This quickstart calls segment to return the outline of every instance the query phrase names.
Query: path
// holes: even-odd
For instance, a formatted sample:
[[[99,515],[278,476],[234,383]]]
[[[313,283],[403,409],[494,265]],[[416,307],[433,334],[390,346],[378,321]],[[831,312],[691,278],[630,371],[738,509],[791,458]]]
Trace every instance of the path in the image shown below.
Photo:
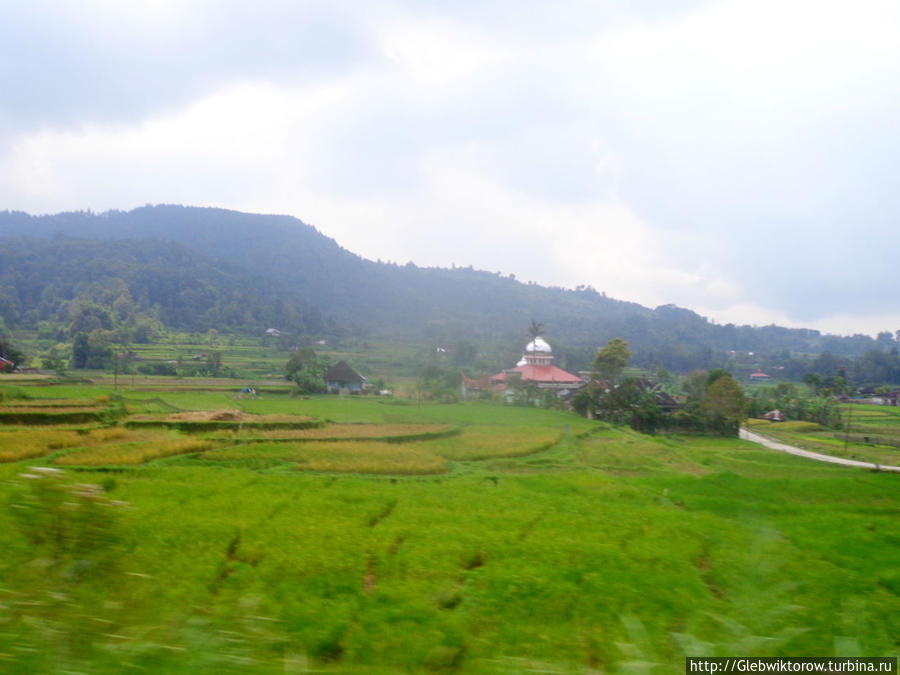
[[[881,465],[836,457],[813,452],[778,442],[759,434],[750,431],[742,427],[739,434],[740,438],[746,440],[764,445],[768,448],[807,458],[841,465],[895,472],[900,473],[900,466]]]

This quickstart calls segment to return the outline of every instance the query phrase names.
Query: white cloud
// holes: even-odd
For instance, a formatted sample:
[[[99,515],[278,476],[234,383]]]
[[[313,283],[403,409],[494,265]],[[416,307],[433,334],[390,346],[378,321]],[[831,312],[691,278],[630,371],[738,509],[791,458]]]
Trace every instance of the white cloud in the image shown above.
[[[294,133],[308,121],[321,122],[323,110],[331,108],[347,94],[340,86],[324,86],[296,92],[281,90],[264,83],[238,84],[174,113],[133,125],[103,126],[88,125],[73,131],[41,131],[18,138],[2,165],[7,201],[12,207],[41,212],[66,209],[128,207],[149,202],[219,203],[242,200],[240,195],[281,185],[282,169],[291,174],[291,160],[303,158],[304,144],[315,138],[314,128],[306,138]]]
[[[186,89],[153,107],[153,95],[114,125],[101,113],[85,124],[61,115],[37,130],[3,123],[10,150],[0,156],[0,207],[42,212],[70,209],[128,208],[149,202],[174,202],[294,214],[363,256],[429,265],[468,265],[556,285],[590,284],[612,296],[652,305],[674,302],[722,322],[796,324],[806,310],[806,325],[863,326],[867,320],[839,309],[865,287],[878,322],[898,315],[896,296],[834,273],[839,269],[879,268],[900,241],[887,214],[895,211],[891,149],[900,142],[891,107],[900,104],[900,6],[886,0],[873,0],[851,10],[839,2],[723,0],[645,16],[574,2],[552,11],[537,5],[420,8],[388,2],[317,11],[284,2],[265,2],[257,12],[237,3],[143,1],[133,14],[106,0],[63,4],[75,25],[105,43],[103,53],[149,55],[148,47],[161,39],[197,47],[193,55],[212,62],[191,72]],[[356,61],[316,49],[297,51],[321,25],[328,39],[357,39],[366,58]],[[252,12],[255,33],[274,43],[237,42],[227,65],[217,65],[222,35],[235,37]],[[312,79],[299,76],[320,58],[341,64]],[[844,289],[831,306],[817,305],[830,283]],[[142,68],[168,68],[172,62],[149,59]],[[208,71],[202,90],[189,84]],[[182,73],[165,71],[175,84]]]

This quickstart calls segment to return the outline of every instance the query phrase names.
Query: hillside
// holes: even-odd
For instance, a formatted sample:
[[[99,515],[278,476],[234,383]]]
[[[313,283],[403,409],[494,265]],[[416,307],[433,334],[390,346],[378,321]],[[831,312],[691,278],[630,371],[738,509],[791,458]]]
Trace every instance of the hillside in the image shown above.
[[[653,309],[607,297],[592,289],[569,290],[522,283],[513,278],[470,268],[441,269],[370,261],[350,252],[314,228],[288,216],[255,215],[219,209],[176,206],[147,206],[127,212],[113,211],[100,214],[82,212],[37,216],[16,212],[0,212],[0,230],[7,234],[0,247],[0,310],[8,325],[30,325],[47,316],[55,299],[70,299],[80,284],[122,279],[141,310],[157,307],[159,318],[171,326],[193,330],[285,326],[312,333],[324,331],[323,319],[355,327],[357,333],[444,340],[466,337],[480,341],[517,342],[531,317],[546,324],[551,336],[572,349],[591,351],[616,335],[630,341],[637,364],[662,365],[679,372],[705,366],[730,350],[791,358],[790,353],[817,354],[824,351],[855,357],[877,346],[869,336],[838,337],[812,330],[713,324],[690,310],[668,305]]]

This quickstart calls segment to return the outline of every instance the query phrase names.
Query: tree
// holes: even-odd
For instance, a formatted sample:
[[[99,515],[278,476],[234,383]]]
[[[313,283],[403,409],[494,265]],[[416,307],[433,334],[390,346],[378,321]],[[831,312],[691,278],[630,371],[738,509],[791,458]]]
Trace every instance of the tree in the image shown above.
[[[4,333],[5,326],[2,323],[2,318],[0,318],[0,356],[10,363],[3,366],[3,370],[7,372],[12,372],[17,365],[25,361],[25,355],[12,345],[8,334]]]
[[[286,365],[286,378],[294,382],[299,393],[318,393],[324,390],[323,374],[326,366],[320,360],[313,349],[308,346],[303,346],[293,352]]]
[[[215,351],[209,351],[207,357],[206,362],[206,366],[208,374],[213,377],[218,377],[222,370],[222,365],[223,365],[221,352]]]
[[[626,341],[619,338],[614,338],[608,342],[606,346],[597,352],[591,368],[592,378],[606,380],[612,384],[618,381],[631,356],[631,352]]]
[[[816,373],[807,372],[803,377],[803,381],[808,387],[812,396],[817,396],[822,387],[822,378]]]
[[[72,351],[72,361],[71,368],[81,369],[86,367],[88,362],[89,352],[88,335],[83,332],[79,332],[74,337]]]
[[[681,383],[682,390],[687,396],[689,404],[697,405],[701,401],[706,392],[708,372],[704,370],[693,370],[684,377]]]
[[[707,420],[712,428],[718,430],[724,435],[737,436],[741,424],[747,415],[747,400],[739,384],[731,375],[726,374],[717,378],[707,389],[700,406],[701,413]]]
[[[615,424],[627,424],[636,430],[645,433],[652,433],[663,424],[664,414],[656,399],[655,392],[642,386],[633,378],[626,378],[622,383],[607,389],[595,383],[579,391],[572,399],[573,408],[581,414],[594,416],[598,419]]]
[[[530,324],[527,330],[528,335],[530,339],[529,342],[533,342],[544,334],[544,324],[532,319]]]

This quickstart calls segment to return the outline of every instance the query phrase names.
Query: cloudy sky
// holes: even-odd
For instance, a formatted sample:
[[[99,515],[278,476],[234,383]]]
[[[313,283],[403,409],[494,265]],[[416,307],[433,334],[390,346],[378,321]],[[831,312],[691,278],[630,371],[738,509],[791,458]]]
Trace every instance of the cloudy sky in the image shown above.
[[[148,203],[177,203],[294,215],[364,257],[429,265],[467,265],[567,288],[586,283],[615,297],[652,306],[675,302],[720,322],[804,326],[842,333],[900,330],[900,4],[893,0],[619,0],[590,1],[436,0],[254,0],[0,0],[0,208],[46,214],[68,210],[128,209]]]

